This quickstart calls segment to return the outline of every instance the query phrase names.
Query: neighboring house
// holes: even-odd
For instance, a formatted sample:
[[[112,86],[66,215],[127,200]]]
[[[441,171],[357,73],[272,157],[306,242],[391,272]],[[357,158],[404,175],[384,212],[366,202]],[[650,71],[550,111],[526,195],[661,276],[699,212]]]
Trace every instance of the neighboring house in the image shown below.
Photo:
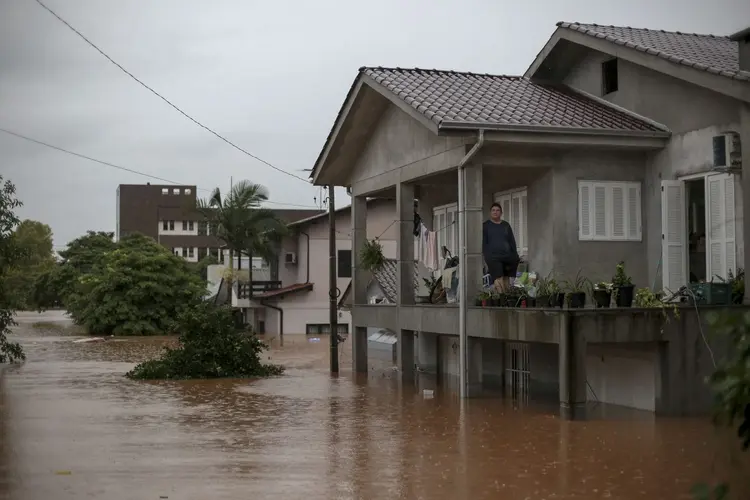
[[[744,264],[745,200],[750,194],[738,174],[745,169],[745,183],[750,179],[750,61],[747,30],[731,38],[562,22],[523,76],[499,76],[448,71],[370,67],[360,69],[311,174],[315,184],[345,186],[352,191],[353,249],[362,248],[362,228],[369,219],[367,196],[393,196],[403,209],[396,217],[403,222],[396,252],[409,256],[414,242],[408,235],[410,200],[417,197],[421,217],[434,229],[455,220],[463,198],[466,242],[461,256],[466,266],[469,300],[479,287],[482,273],[481,231],[492,201],[500,202],[532,271],[572,279],[579,270],[594,281],[611,279],[617,262],[623,260],[636,286],[676,290],[690,280],[726,275]],[[597,315],[596,323],[553,319],[560,313],[469,308],[466,316],[468,375],[474,385],[497,377],[515,390],[543,389],[560,395],[560,405],[568,409],[585,402],[590,391],[603,401],[672,414],[700,413],[711,403],[702,380],[710,368],[706,349],[688,350],[691,341],[698,345],[698,330],[647,328],[629,310]],[[397,330],[403,356],[398,365],[404,377],[413,377],[414,332],[419,332],[419,359],[441,356],[434,364],[444,373],[459,373],[456,340],[460,321],[458,308],[416,305],[411,280],[414,264],[404,260],[397,269],[397,305],[366,305],[369,277],[356,271],[352,282],[355,370],[367,371],[365,340],[367,326]],[[440,243],[457,252],[461,222],[443,235]],[[696,368],[667,369],[687,356]]]
[[[278,283],[275,289],[259,290],[254,273],[253,282],[254,290],[251,298],[248,293],[240,298],[240,307],[248,307],[247,321],[254,326],[255,331],[271,334],[320,334],[330,332],[329,269],[329,213],[323,213],[290,223],[288,227],[291,234],[282,241],[278,264]],[[383,246],[384,255],[391,258],[396,256],[396,243],[395,204],[392,199],[371,198],[368,202],[367,238],[378,238]],[[335,226],[336,234],[337,286],[340,294],[350,285],[352,273],[351,226],[350,210],[347,206],[336,210]],[[347,311],[339,311],[339,333],[350,333],[351,317]]]

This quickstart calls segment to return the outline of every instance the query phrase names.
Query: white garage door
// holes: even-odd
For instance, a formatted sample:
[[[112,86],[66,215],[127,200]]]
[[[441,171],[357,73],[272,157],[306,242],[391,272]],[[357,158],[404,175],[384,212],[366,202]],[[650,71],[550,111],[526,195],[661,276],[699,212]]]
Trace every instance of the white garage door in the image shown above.
[[[654,411],[656,394],[655,352],[636,351],[632,352],[624,352],[620,349],[594,348],[590,345],[587,360],[587,378],[590,385],[588,399],[638,409]]]

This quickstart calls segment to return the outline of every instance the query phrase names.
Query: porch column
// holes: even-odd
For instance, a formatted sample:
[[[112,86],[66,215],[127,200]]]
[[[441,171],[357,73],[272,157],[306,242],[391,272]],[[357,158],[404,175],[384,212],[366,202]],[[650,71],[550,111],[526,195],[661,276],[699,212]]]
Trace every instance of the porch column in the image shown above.
[[[359,315],[358,307],[367,303],[366,291],[370,278],[370,273],[361,267],[360,259],[361,251],[365,244],[367,233],[366,221],[367,211],[366,196],[353,196],[351,205],[352,237],[352,252],[353,256],[352,277],[352,290],[353,294],[352,307],[352,322],[353,332],[351,344],[352,348],[352,355],[353,371],[363,373],[368,372],[367,345],[367,329],[357,326],[357,319]]]
[[[576,331],[574,317],[568,312],[562,312],[559,316],[560,323],[559,328],[560,335],[559,344],[559,387],[560,409],[561,418],[568,420],[584,419],[587,399],[586,374],[586,342],[582,332]]]
[[[471,304],[481,285],[484,264],[482,252],[482,225],[485,218],[483,211],[483,166],[479,164],[471,164],[465,168],[465,201],[466,249],[467,299]],[[473,332],[468,332],[469,336]],[[463,275],[460,279],[464,279]]]
[[[415,376],[415,372],[414,368],[415,364],[414,353],[414,331],[410,330],[399,329],[397,344],[397,365],[403,381],[413,381]]]
[[[746,269],[750,262],[750,245],[747,244],[750,239],[750,103],[744,102],[740,104],[740,138],[742,146],[742,191],[743,195],[742,204],[743,243],[744,265]],[[743,301],[745,305],[750,305],[750,293],[745,292]]]
[[[415,273],[413,224],[414,218],[414,184],[399,183],[396,187],[397,193],[397,217],[398,229],[397,252],[397,274],[396,278],[397,298],[398,306],[405,305],[413,305],[415,301],[414,279]]]

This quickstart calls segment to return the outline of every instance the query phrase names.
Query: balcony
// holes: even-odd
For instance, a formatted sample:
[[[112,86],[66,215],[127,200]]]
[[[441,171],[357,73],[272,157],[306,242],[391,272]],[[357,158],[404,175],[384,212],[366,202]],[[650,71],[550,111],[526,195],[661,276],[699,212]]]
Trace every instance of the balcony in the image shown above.
[[[251,283],[242,283],[238,285],[238,299],[249,299],[256,295],[279,289],[281,288],[281,281],[254,281]]]

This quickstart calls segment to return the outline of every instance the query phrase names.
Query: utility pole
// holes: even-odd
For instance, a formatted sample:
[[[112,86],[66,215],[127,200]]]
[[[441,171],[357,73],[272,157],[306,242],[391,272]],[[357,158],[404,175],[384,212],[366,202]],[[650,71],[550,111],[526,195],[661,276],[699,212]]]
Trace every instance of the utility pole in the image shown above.
[[[332,184],[328,186],[329,230],[329,301],[330,329],[330,370],[332,374],[338,374],[339,370],[338,347],[338,340],[337,301],[339,293],[337,285],[336,238],[335,215],[335,201],[334,192],[335,188]]]

